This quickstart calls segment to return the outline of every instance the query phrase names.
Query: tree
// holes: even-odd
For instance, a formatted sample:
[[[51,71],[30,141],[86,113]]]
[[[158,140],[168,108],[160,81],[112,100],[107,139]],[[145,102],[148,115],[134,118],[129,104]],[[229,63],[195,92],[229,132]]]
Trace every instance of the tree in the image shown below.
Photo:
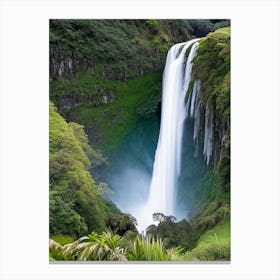
[[[106,226],[113,231],[113,232],[122,236],[128,231],[138,232],[137,231],[136,227],[137,223],[136,220],[132,215],[128,214],[119,214],[109,218],[106,223]]]
[[[154,221],[158,221],[159,223],[166,222],[174,223],[176,221],[176,217],[171,215],[170,216],[166,216],[162,213],[161,213],[157,212],[159,213],[154,213],[153,215],[153,219]]]
[[[154,213],[153,216],[153,220],[156,221],[160,222],[164,221],[165,217],[166,216],[162,213],[157,212],[159,213]]]

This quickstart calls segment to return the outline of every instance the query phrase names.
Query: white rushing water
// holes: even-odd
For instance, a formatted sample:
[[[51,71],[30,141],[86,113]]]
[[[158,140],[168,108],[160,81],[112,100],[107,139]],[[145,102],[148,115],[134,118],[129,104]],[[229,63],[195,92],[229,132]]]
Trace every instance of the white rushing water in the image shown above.
[[[184,43],[176,44],[169,50],[163,76],[162,103],[160,131],[153,168],[153,172],[148,202],[145,206],[138,210],[142,213],[137,214],[138,226],[139,230],[145,230],[147,226],[154,223],[152,219],[152,214],[158,212],[168,215],[175,215],[175,204],[177,184],[177,180],[180,173],[181,157],[181,151],[183,131],[183,124],[187,114],[185,103],[185,96],[191,79],[192,63],[193,58],[195,57],[199,39],[195,39]],[[193,116],[196,114],[195,109],[195,95],[191,101],[189,113]],[[191,48],[188,56],[186,62],[186,51]],[[195,84],[194,87],[199,87],[199,84]]]
[[[193,140],[196,146],[195,149],[195,156],[197,156],[198,150],[198,139],[199,131],[201,127],[201,118],[204,113],[204,140],[203,155],[208,166],[212,155],[213,145],[213,112],[209,108],[208,102],[204,106],[201,99],[200,92],[201,82],[195,79],[192,91],[188,98],[186,106],[186,117],[193,120],[194,125]]]
[[[213,115],[212,111],[209,110],[209,106],[207,102],[206,106],[205,115],[205,123],[204,142],[204,148],[203,153],[207,163],[208,166],[210,159],[210,158],[212,154],[212,147],[213,129]]]

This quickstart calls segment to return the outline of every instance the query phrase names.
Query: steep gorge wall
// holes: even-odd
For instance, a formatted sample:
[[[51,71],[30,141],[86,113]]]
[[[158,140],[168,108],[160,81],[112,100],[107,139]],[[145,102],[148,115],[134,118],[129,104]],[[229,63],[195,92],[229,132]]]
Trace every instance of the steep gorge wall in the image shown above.
[[[185,158],[185,168],[181,177],[181,191],[185,200],[189,199],[192,203],[189,205],[190,217],[197,217],[199,226],[204,227],[212,227],[220,221],[229,216],[230,210],[230,97],[230,28],[226,27],[209,34],[201,40],[196,58],[194,59],[193,74],[193,80],[187,93],[189,110],[193,110],[190,114],[194,114],[186,122],[186,146],[183,152],[183,161]],[[196,84],[199,84],[199,91],[194,90]],[[191,148],[189,144],[194,140]],[[194,169],[191,174],[190,169]],[[189,103],[192,103],[192,109]],[[196,181],[197,174],[199,178]]]
[[[194,70],[193,77],[201,82],[201,100],[205,108],[207,103],[213,115],[213,143],[212,160],[214,164],[217,164],[223,157],[225,153],[229,152],[230,146],[230,27],[218,29],[218,30],[212,33],[208,34],[206,38],[201,43],[198,52],[198,54],[194,62]]]
[[[60,113],[69,121],[75,121],[84,125],[92,143],[102,149],[109,155],[120,143],[121,138],[130,131],[140,115],[136,112],[150,95],[152,101],[157,100],[156,108],[160,102],[161,88],[161,77],[165,61],[166,54],[170,46],[179,41],[184,41],[190,38],[189,32],[191,29],[186,20],[50,20],[50,97],[57,107]]]

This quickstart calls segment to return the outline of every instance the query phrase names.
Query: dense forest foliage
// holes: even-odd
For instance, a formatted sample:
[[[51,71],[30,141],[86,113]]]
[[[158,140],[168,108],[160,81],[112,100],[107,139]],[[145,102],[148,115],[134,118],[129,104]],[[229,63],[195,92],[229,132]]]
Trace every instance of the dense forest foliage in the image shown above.
[[[49,171],[50,181],[50,196],[49,200],[50,210],[50,233],[54,235],[68,235],[74,237],[78,237],[92,231],[101,232],[108,229],[113,229],[120,233],[124,230],[130,229],[135,231],[134,221],[127,215],[121,213],[113,203],[102,198],[102,195],[106,189],[102,183],[96,185],[88,170],[90,166],[95,166],[104,162],[104,158],[91,147],[82,126],[76,123],[66,123],[64,119],[58,114],[53,104],[50,102],[50,167]]]
[[[230,260],[230,27],[218,28],[229,25],[229,20],[50,20],[50,200],[50,260]],[[188,200],[187,214],[189,219],[178,220],[174,217],[158,213],[153,218],[159,224],[148,227],[146,237],[141,236],[136,230],[137,222],[131,215],[124,213],[111,201],[112,197],[120,195],[119,191],[124,185],[120,176],[118,182],[114,179],[124,166],[139,166],[150,174],[159,130],[162,74],[168,49],[174,44],[205,35],[201,40],[197,55],[193,62],[193,80],[199,79],[201,83],[201,93],[205,102],[209,104],[214,116],[214,140],[213,156],[208,166],[202,155],[192,158],[195,149],[191,133],[191,127],[186,126],[183,141],[182,168],[178,190],[182,208]],[[203,133],[201,129],[199,146],[202,145]]]

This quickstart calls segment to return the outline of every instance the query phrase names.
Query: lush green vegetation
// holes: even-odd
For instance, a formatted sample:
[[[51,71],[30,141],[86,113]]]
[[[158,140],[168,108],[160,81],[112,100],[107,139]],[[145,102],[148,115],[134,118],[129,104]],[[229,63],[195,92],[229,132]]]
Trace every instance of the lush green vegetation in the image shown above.
[[[230,27],[225,27],[208,34],[206,38],[201,41],[199,45],[198,54],[194,60],[194,69],[193,74],[195,78],[202,81],[202,93],[204,100],[210,100],[212,107],[216,106],[216,110],[222,120],[226,120],[229,116],[230,102]]]
[[[197,245],[194,249],[185,251],[183,247],[179,246],[175,247],[170,247],[166,246],[166,240],[158,237],[153,237],[149,235],[142,237],[136,234],[132,235],[126,235],[122,237],[116,234],[110,232],[99,234],[93,232],[87,236],[83,236],[77,240],[67,244],[61,244],[51,239],[49,247],[50,251],[50,260],[53,261],[77,260],[84,261],[167,261],[199,261],[230,260],[229,225],[229,221],[228,220],[219,224],[210,231],[205,232],[200,238]]]
[[[208,34],[206,38],[202,40],[199,46],[197,57],[194,60],[194,69],[193,74],[194,78],[202,81],[201,93],[205,102],[207,101],[215,115],[215,117],[218,122],[217,129],[225,131],[225,139],[223,139],[224,145],[224,153],[222,158],[222,162],[219,166],[221,175],[224,179],[224,188],[229,189],[229,178],[230,138],[230,26],[216,30],[215,32]]]
[[[164,60],[166,53],[170,46],[176,42],[184,41],[190,38],[187,21],[181,20],[50,20],[50,45],[53,50],[57,50],[80,61],[80,65],[83,64],[83,68],[91,67],[97,64],[102,64],[102,75],[108,79],[125,79],[136,76],[143,75],[143,73],[161,69],[164,64]]]
[[[196,237],[207,235],[208,231],[214,230],[217,224],[222,225],[225,223],[224,230],[224,235],[227,242],[218,242],[212,239],[207,246],[203,243],[188,253],[188,257],[195,259],[204,255],[204,259],[212,260],[213,256],[206,257],[207,253],[216,251],[214,259],[228,259],[230,252],[229,240],[230,206],[230,27],[219,29],[212,33],[210,33],[200,42],[197,55],[194,60],[193,73],[193,81],[198,78],[201,82],[201,93],[204,104],[208,103],[214,113],[214,133],[219,133],[223,135],[223,139],[214,138],[213,145],[213,163],[207,167],[200,151],[198,156],[184,162],[181,173],[179,186],[180,198],[182,202],[189,201],[187,210],[191,218],[190,223],[194,231],[194,240],[200,244]],[[197,148],[192,142],[193,129],[190,123],[186,123],[183,142],[182,158],[190,159],[190,155],[194,155],[196,150],[203,151],[203,137],[199,138]],[[187,94],[191,93],[192,82]],[[226,255],[221,258],[221,254]]]
[[[75,121],[84,125],[97,125],[100,134],[100,138],[95,144],[95,146],[101,149],[108,156],[109,156],[116,151],[125,135],[126,135],[133,129],[135,124],[139,118],[147,118],[158,110],[161,97],[160,93],[161,73],[156,72],[134,78],[126,82],[119,81],[109,82],[104,80],[98,81],[102,84],[109,86],[110,83],[111,92],[114,92],[114,102],[110,103],[105,106],[98,106],[94,107],[85,104],[78,107],[65,113],[70,119],[74,119]],[[90,76],[86,75],[82,79],[87,79],[94,83]],[[70,83],[74,83],[76,81],[70,81]]]
[[[105,229],[105,216],[100,207],[102,201],[95,184],[87,169],[90,167],[90,161],[83,149],[84,145],[78,140],[84,136],[82,133],[78,139],[74,136],[78,134],[78,129],[74,132],[73,127],[66,123],[62,117],[56,111],[54,105],[50,102],[50,168],[49,172],[50,176],[50,234],[56,234],[61,233],[76,236],[86,233],[93,230],[101,231]],[[82,131],[77,123],[74,128],[78,128]]]
[[[53,235],[61,234],[76,237],[94,230],[100,232],[109,228],[108,219],[113,217],[124,218],[120,212],[113,203],[107,201],[102,198],[98,189],[88,170],[90,166],[98,165],[104,161],[103,156],[94,151],[89,144],[82,126],[75,123],[68,124],[57,112],[53,104],[50,102],[50,168],[49,172],[50,176],[50,198],[49,202],[50,208],[50,234]],[[128,227],[130,221],[126,221]],[[59,238],[53,238],[57,240],[62,240]]]
[[[53,240],[50,240],[50,260],[80,260],[84,261],[89,260],[106,260],[117,261],[125,260],[124,252],[122,248],[120,248],[120,236],[111,234],[110,232],[99,235],[95,232],[93,232],[87,236],[82,237],[74,242],[67,244],[63,246]]]
[[[231,25],[230,24],[230,20],[211,20],[203,19],[199,20],[193,19],[195,20],[188,20],[189,23],[191,27],[191,31],[190,32],[191,34],[195,34],[196,37],[203,37],[207,35],[207,34],[216,30],[217,29]]]
[[[205,260],[209,261],[220,260],[230,260],[230,222],[228,217],[221,222],[215,225],[215,227],[210,230],[208,230],[201,235],[199,239],[196,247],[189,252],[186,253],[187,258],[190,260]]]
[[[140,118],[150,118],[153,114],[157,114],[161,98],[161,77],[167,51],[171,45],[190,39],[190,31],[195,36],[201,36],[197,32],[196,23],[200,22],[206,24],[209,31],[215,30],[223,21],[206,22],[205,20],[196,21],[180,20],[50,20],[50,73],[51,77],[50,88],[50,97],[57,107],[60,113],[68,120],[74,121],[86,126],[95,126],[97,137],[91,142],[97,147],[103,150],[104,154],[109,158],[118,149],[123,137],[132,131],[134,123]],[[57,74],[61,63],[64,63],[62,74]],[[71,58],[71,69],[67,69],[69,62]],[[73,102],[72,106],[67,106],[69,101]]]
[[[230,28],[223,28],[212,32],[220,26],[228,25],[228,21],[140,20],[50,20],[50,119],[50,260],[155,260],[230,260],[230,254],[230,56]],[[150,173],[152,168],[154,152],[158,136],[161,98],[161,77],[167,51],[172,44],[188,40],[192,36],[206,36],[200,43],[197,56],[194,60],[193,79],[187,93],[190,95],[195,78],[202,82],[202,93],[204,103],[208,101],[216,119],[216,133],[224,131],[222,158],[217,158],[207,167],[200,151],[197,157],[189,156],[195,154],[195,147],[192,141],[192,126],[185,130],[182,149],[183,159],[179,188],[178,203],[185,207],[188,199],[187,211],[191,220],[177,221],[172,217],[162,215],[157,226],[151,225],[148,230],[149,234],[145,239],[137,233],[135,219],[130,215],[122,213],[113,203],[105,199],[111,191],[111,178],[113,174],[119,174],[124,166],[140,167]],[[94,140],[85,132],[94,127]],[[112,191],[117,192],[124,182],[118,182]],[[198,142],[198,151],[202,150],[202,141]],[[216,150],[221,148],[214,144]]]
[[[161,98],[161,79],[166,53],[170,46],[176,42],[184,41],[190,38],[187,22],[182,20],[50,20],[50,97],[57,107],[60,113],[69,121],[74,121],[88,127],[95,126],[98,138],[91,142],[103,150],[104,154],[109,157],[116,151],[124,136],[132,130],[135,122],[140,118],[149,118],[151,114],[157,112]]]
[[[220,158],[216,157],[214,161],[215,163],[215,170],[220,181],[221,187],[224,193],[229,193],[230,186],[229,181],[230,183],[230,27],[225,27],[208,34],[206,38],[201,41],[199,45],[198,54],[194,60],[193,75],[195,79],[199,79],[202,83],[201,89],[201,93],[204,101],[210,105],[215,117],[216,122],[215,126],[215,130],[223,135],[223,139],[215,139],[214,148],[223,150]],[[219,141],[223,142],[221,148],[218,142]]]
[[[178,222],[176,222],[176,218],[172,216],[166,216],[161,213],[154,213],[153,217],[155,221],[159,221],[159,225],[150,225],[147,229],[147,233],[155,238],[162,238],[165,242],[166,248],[172,248],[181,247],[182,251],[188,250],[194,247],[196,243],[197,238],[195,230],[193,226],[187,221],[185,219]]]

